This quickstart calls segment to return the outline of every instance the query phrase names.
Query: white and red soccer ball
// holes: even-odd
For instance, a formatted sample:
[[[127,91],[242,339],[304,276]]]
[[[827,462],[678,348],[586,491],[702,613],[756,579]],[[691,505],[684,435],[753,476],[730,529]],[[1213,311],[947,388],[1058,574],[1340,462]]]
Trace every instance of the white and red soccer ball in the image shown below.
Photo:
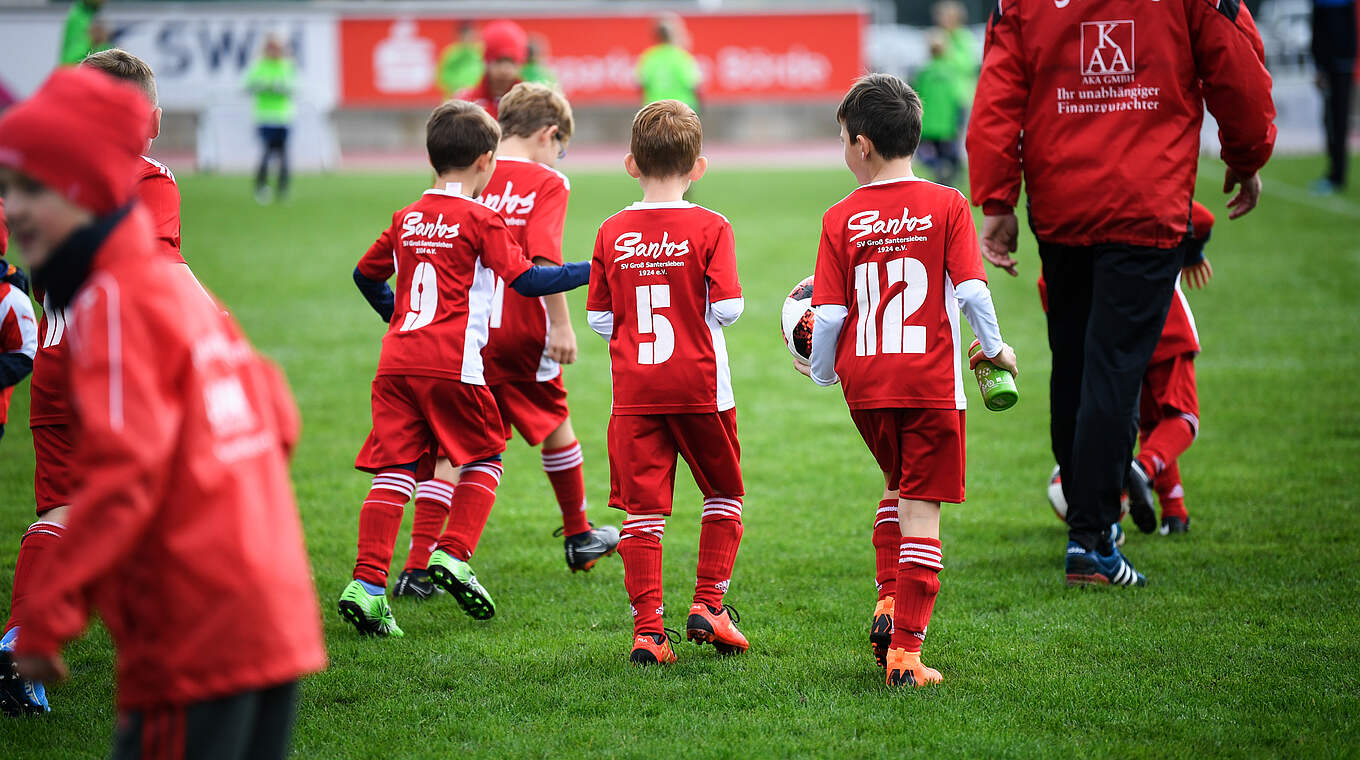
[[[813,276],[808,276],[796,285],[786,298],[781,311],[781,324],[783,337],[787,347],[794,357],[806,364],[810,364],[814,318],[811,302],[813,291]]]

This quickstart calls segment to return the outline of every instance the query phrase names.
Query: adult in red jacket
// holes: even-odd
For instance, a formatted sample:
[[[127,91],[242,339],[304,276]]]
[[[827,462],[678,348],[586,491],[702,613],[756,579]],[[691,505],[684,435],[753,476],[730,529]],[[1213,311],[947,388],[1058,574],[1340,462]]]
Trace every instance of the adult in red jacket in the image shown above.
[[[1097,4],[1067,0],[1000,0],[990,18],[983,64],[967,136],[972,200],[984,209],[982,252],[989,261],[1015,275],[1018,226],[1014,213],[1023,177],[1050,298],[1048,329],[1053,358],[1051,381],[1051,437],[1069,507],[1068,582],[1142,585],[1145,581],[1110,542],[1110,527],[1120,515],[1120,492],[1127,486],[1132,500],[1152,501],[1147,475],[1131,462],[1140,383],[1165,321],[1188,230],[1204,103],[1218,120],[1226,171],[1224,191],[1239,190],[1228,204],[1232,220],[1254,208],[1262,186],[1256,173],[1271,155],[1275,137],[1274,112],[1260,35],[1241,0],[1111,0]],[[1155,521],[1138,527],[1155,530]]]
[[[137,90],[88,68],[59,69],[32,98],[0,117],[0,181],[9,185],[7,208],[15,235],[54,308],[70,308],[69,391],[75,418],[76,462],[82,476],[72,503],[61,555],[71,558],[28,598],[13,657],[20,676],[44,680],[65,675],[58,649],[84,629],[91,606],[100,613],[117,647],[119,726],[113,756],[143,756],[284,757],[300,676],[325,666],[318,607],[288,473],[287,454],[297,437],[300,419],[280,372],[256,353],[233,320],[181,275],[181,265],[156,252],[150,218],[132,191],[150,105]]]
[[[485,74],[477,85],[458,94],[458,98],[482,106],[493,118],[497,118],[500,99],[516,84],[520,82],[520,71],[528,58],[528,38],[522,27],[510,20],[499,20],[488,23],[481,31],[486,69]]]

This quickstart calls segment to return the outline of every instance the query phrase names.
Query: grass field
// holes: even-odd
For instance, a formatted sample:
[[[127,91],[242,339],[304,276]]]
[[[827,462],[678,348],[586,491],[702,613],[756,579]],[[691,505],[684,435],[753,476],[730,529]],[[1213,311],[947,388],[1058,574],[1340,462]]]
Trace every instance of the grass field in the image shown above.
[[[284,363],[306,422],[293,473],[322,606],[331,666],[305,683],[294,748],[302,758],[539,757],[963,757],[1360,756],[1360,529],[1355,486],[1360,478],[1359,239],[1360,195],[1315,201],[1300,189],[1319,172],[1320,160],[1280,159],[1267,168],[1262,206],[1242,222],[1220,221],[1208,250],[1217,272],[1209,290],[1191,296],[1205,350],[1198,363],[1204,430],[1182,463],[1194,531],[1181,539],[1131,534],[1125,552],[1150,580],[1145,590],[1071,591],[1062,584],[1063,531],[1046,506],[1048,349],[1034,285],[1039,266],[1032,237],[1022,236],[1022,277],[991,276],[1003,332],[1019,354],[1021,404],[1004,414],[987,413],[970,387],[968,503],[943,512],[945,570],[926,652],[946,683],[917,693],[886,690],[865,641],[874,597],[870,528],[882,481],[848,419],[839,390],[818,389],[792,370],[777,331],[779,305],[790,286],[812,270],[821,213],[854,186],[845,170],[739,171],[717,167],[696,188],[697,201],[726,213],[735,228],[747,313],[728,333],[744,453],[746,533],[728,600],[740,609],[753,648],[741,658],[719,662],[710,648],[679,647],[677,666],[643,671],[626,665],[631,629],[619,560],[610,557],[589,574],[570,575],[551,531],[561,523],[535,451],[513,441],[498,502],[473,566],[501,606],[494,621],[473,622],[448,599],[395,605],[404,640],[360,640],[333,607],[353,565],[358,507],[369,481],[350,467],[368,426],[368,393],[383,327],[350,283],[352,265],[396,210],[423,190],[426,175],[302,176],[288,205],[259,208],[239,177],[182,176],[184,254],[202,280],[231,306],[259,348]],[[0,720],[0,756],[67,759],[105,756],[113,726],[111,645],[98,629],[67,649],[74,679],[49,690],[55,711],[43,719]],[[567,374],[594,521],[609,521],[604,435],[610,397],[606,347],[585,325],[581,290],[572,296],[582,359]],[[15,394],[9,429],[0,447],[0,595],[7,599],[19,535],[33,517],[26,385]],[[693,583],[699,511],[697,492],[682,470],[665,558],[667,625],[682,626]],[[638,196],[636,185],[620,173],[575,175],[565,242],[568,258],[588,258],[598,222]],[[1200,198],[1218,211],[1220,165],[1206,163]]]

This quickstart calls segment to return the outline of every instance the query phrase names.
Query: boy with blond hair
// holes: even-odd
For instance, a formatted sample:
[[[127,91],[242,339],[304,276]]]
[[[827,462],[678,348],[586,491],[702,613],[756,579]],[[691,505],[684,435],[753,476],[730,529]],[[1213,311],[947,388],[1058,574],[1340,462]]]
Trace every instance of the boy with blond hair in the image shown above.
[[[590,326],[609,341],[613,398],[608,434],[611,481],[610,505],[626,512],[618,548],[634,618],[634,641],[629,661],[642,666],[676,661],[662,623],[662,539],[672,504],[677,453],[685,458],[703,495],[696,587],[687,622],[688,639],[713,644],[720,654],[738,654],[749,648],[747,640],[734,624],[739,618],[724,602],[742,533],[742,481],[734,399],[722,328],[736,321],[743,309],[731,226],[723,215],[685,201],[682,195],[706,172],[701,123],[692,108],[676,100],[661,100],[641,108],[632,124],[631,151],[624,160],[627,173],[639,181],[644,197],[603,222],[596,238],[587,306]]]
[[[846,163],[861,186],[825,213],[815,272],[812,301],[815,319],[810,366],[794,361],[799,370],[823,386],[841,383],[852,420],[883,472],[885,485],[873,528],[879,598],[871,623],[870,644],[890,686],[917,686],[942,680],[939,672],[921,664],[921,650],[939,586],[938,574],[943,567],[939,527],[941,502],[960,503],[964,500],[964,399],[958,316],[962,309],[981,345],[979,355],[1014,374],[1015,353],[1002,341],[967,200],[955,189],[916,178],[910,165],[921,134],[922,105],[915,92],[896,76],[873,73],[860,79],[844,97],[837,112]]]
[[[505,436],[496,402],[486,384],[482,350],[486,340],[498,277],[523,296],[540,296],[580,287],[589,279],[589,262],[577,262],[558,267],[537,267],[527,260],[502,216],[476,200],[495,171],[501,129],[485,110],[470,102],[453,100],[435,108],[427,123],[426,147],[437,181],[418,201],[394,213],[391,224],[355,266],[354,282],[388,325],[372,390],[372,430],[356,460],[356,468],[373,474],[372,487],[360,510],[358,553],[353,578],[338,600],[339,613],[362,634],[401,636],[384,591],[404,508],[419,480],[432,477],[435,453],[441,453],[461,470],[451,496],[450,516],[426,565],[431,580],[450,594],[476,620],[494,616],[495,604],[468,564],[487,521],[501,476]],[[399,299],[385,281],[395,275]]]
[[[582,451],[571,424],[561,366],[576,361],[577,345],[564,292],[535,298],[518,295],[497,277],[493,298],[487,344],[482,351],[486,381],[495,399],[507,442],[516,429],[530,446],[542,446],[541,462],[560,507],[566,564],[572,572],[589,570],[603,557],[613,552],[618,540],[617,527],[593,528],[587,520]],[[495,172],[478,200],[501,215],[515,238],[533,264],[562,265],[562,239],[570,182],[553,167],[563,155],[575,127],[570,104],[559,91],[541,84],[519,83],[501,99],[498,119],[502,132]],[[435,589],[424,569],[448,513],[457,475],[449,461],[441,456],[433,478],[418,484],[410,552],[393,595],[428,598]]]

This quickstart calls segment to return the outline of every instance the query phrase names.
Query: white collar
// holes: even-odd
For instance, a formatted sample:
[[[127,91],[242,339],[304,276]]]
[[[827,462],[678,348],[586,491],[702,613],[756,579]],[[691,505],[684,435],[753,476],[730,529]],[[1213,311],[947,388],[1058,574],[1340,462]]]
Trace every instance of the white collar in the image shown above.
[[[466,198],[469,200],[475,200],[470,197],[462,193],[462,184],[457,182],[450,182],[445,184],[444,188],[431,188],[424,191],[424,194],[432,194],[449,196],[454,197]]]
[[[907,181],[924,181],[914,175],[910,174],[904,176],[879,180],[864,185],[864,187],[874,186]]]
[[[682,200],[676,201],[654,202],[637,201],[627,207],[627,209],[641,210],[644,209],[681,209],[694,207],[695,204]]]

